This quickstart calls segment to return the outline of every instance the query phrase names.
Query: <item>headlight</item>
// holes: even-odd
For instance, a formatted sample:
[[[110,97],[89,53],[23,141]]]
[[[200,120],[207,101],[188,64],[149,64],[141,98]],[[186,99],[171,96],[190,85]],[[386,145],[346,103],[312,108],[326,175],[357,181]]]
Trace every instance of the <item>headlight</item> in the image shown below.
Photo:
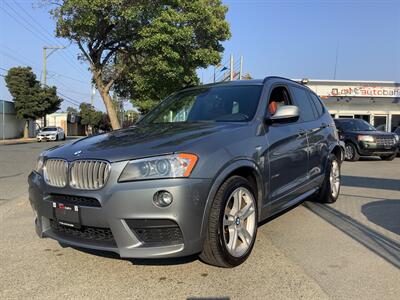
[[[400,138],[399,139],[399,135],[395,135],[394,138],[395,136],[395,141],[398,142],[399,142]]]
[[[35,172],[40,173],[42,172],[44,164],[44,157],[41,155],[40,155],[37,160],[36,163],[34,170]]]
[[[118,181],[121,182],[138,180],[162,178],[167,178],[188,177],[191,173],[199,157],[193,154],[181,153],[182,154],[177,154],[162,156],[148,158],[129,161],[120,176]]]
[[[374,142],[375,140],[373,136],[367,135],[359,135],[358,137],[358,141],[370,142]]]

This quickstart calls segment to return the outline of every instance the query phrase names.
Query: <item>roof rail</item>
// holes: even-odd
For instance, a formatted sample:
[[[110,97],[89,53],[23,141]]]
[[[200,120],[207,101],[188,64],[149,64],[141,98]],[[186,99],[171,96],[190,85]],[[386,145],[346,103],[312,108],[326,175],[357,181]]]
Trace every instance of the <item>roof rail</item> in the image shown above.
[[[293,82],[294,83],[299,84],[299,82],[297,82],[291,79],[279,76],[268,76],[264,78],[263,82],[264,84],[267,80],[272,79],[282,79]]]

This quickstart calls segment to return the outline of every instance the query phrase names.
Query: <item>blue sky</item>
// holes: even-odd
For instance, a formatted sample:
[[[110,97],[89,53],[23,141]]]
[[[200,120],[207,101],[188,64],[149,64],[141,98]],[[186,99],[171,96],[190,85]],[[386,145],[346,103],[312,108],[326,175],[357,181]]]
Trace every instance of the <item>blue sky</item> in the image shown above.
[[[400,82],[400,1],[393,0],[359,1],[325,1],[321,0],[295,1],[238,1],[224,1],[229,7],[227,18],[231,26],[232,38],[224,44],[225,49],[223,63],[233,54],[237,60],[241,54],[244,58],[244,73],[248,72],[255,78],[262,78],[268,75],[276,75],[293,78],[333,79],[336,51],[338,55],[336,79],[355,80],[387,80]],[[37,7],[36,2],[26,1],[0,0],[0,74],[6,74],[4,70],[17,65],[31,65],[40,80],[42,67],[42,45],[66,45],[67,49],[57,51],[48,58],[48,83],[57,86],[61,96],[66,98],[63,108],[83,101],[90,102],[90,74],[85,63],[81,63],[76,60],[77,48],[66,41],[52,37],[55,24],[45,9]],[[0,99],[11,100],[4,83],[3,77],[0,77]],[[207,82],[212,80],[212,67],[198,72],[200,78]],[[96,93],[94,106],[104,109],[101,99]]]

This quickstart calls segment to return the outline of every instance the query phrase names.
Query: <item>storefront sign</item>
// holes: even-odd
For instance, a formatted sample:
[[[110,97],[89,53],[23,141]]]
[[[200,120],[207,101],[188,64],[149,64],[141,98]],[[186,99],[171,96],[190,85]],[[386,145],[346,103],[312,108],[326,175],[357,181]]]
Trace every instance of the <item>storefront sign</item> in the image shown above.
[[[400,97],[400,87],[390,87],[368,86],[310,86],[310,88],[316,92],[320,96],[345,96],[349,97],[353,96],[357,97]]]

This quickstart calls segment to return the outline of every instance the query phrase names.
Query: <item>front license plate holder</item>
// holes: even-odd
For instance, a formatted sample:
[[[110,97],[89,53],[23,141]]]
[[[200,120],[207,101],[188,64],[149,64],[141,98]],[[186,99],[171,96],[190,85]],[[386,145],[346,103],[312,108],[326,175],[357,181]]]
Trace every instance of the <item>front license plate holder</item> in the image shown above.
[[[69,227],[74,228],[81,228],[80,215],[80,210],[79,206],[76,205],[66,204],[58,202],[53,202],[53,209],[54,217],[58,224]]]

